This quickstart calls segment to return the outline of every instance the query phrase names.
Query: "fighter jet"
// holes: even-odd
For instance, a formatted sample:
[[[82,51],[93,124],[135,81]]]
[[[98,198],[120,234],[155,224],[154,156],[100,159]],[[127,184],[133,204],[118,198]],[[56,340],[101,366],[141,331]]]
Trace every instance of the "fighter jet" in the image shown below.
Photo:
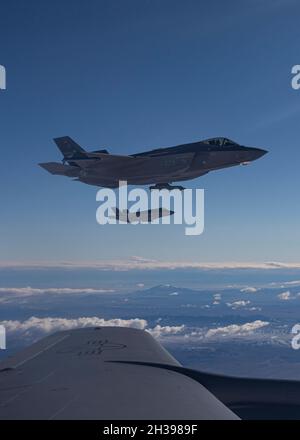
[[[127,185],[153,185],[149,189],[185,189],[181,186],[170,186],[174,182],[190,180],[206,174],[211,171],[242,164],[247,164],[263,156],[268,151],[258,148],[242,146],[229,139],[221,137],[170,147],[159,148],[126,156],[111,154],[105,149],[91,152],[87,152],[69,137],[65,136],[53,139],[63,155],[62,163],[50,162],[38,164],[52,174],[70,177],[77,181],[96,186],[114,188],[118,187],[120,181],[127,181]]]
[[[162,207],[158,208],[140,211],[135,212],[131,212],[127,209],[121,210],[118,207],[113,208],[114,216],[110,216],[110,217],[122,222],[127,223],[149,223],[153,221],[162,217],[169,216],[173,215],[175,212]]]

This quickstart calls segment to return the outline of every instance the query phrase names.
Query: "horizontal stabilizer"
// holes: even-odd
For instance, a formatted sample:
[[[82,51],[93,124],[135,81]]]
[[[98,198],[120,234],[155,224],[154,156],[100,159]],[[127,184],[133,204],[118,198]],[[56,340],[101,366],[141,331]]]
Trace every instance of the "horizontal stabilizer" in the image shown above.
[[[39,165],[50,173],[56,175],[64,175],[70,177],[76,177],[78,176],[80,171],[78,167],[69,166],[61,164],[62,163],[53,162],[49,162],[47,163],[40,163]]]
[[[104,149],[102,150],[98,150],[91,152],[94,153],[98,153],[109,154],[108,150]]]

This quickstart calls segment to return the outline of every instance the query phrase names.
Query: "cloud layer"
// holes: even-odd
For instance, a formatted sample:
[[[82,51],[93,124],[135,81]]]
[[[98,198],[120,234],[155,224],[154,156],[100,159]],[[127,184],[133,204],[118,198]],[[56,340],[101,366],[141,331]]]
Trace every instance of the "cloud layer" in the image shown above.
[[[125,260],[111,260],[89,261],[68,261],[50,262],[46,261],[42,262],[36,262],[0,261],[0,268],[19,269],[50,269],[93,269],[119,271],[136,270],[140,269],[144,270],[159,269],[167,269],[171,270],[176,269],[235,269],[300,269],[300,262],[293,263],[279,262],[216,262],[210,263],[190,261],[168,261],[170,262],[149,259],[137,256],[133,256]]]
[[[185,325],[175,326],[162,326],[158,324],[153,328],[148,328],[148,322],[144,319],[137,318],[127,319],[121,319],[117,318],[111,319],[105,319],[97,317],[80,317],[75,319],[71,319],[56,317],[39,318],[34,316],[24,321],[14,320],[9,320],[1,321],[0,324],[4,326],[8,335],[15,338],[24,338],[28,340],[34,340],[54,332],[79,328],[88,327],[110,326],[117,327],[129,327],[147,331],[152,334],[155,338],[159,338],[181,333],[185,330]]]
[[[147,328],[147,320],[137,318],[129,319],[121,319],[117,318],[108,320],[97,317],[80,317],[75,319],[71,319],[56,317],[39,318],[34,316],[24,321],[12,320],[1,321],[0,324],[4,326],[9,336],[16,337],[24,337],[28,339],[42,337],[48,334],[63,330],[67,330],[85,327],[111,326],[118,327],[130,327],[143,330]]]
[[[8,337],[30,343],[54,332],[85,327],[111,326],[118,327],[129,327],[148,331],[155,338],[172,342],[178,342],[182,343],[190,340],[202,342],[227,338],[242,338],[249,335],[255,338],[256,332],[270,324],[269,322],[258,320],[241,324],[233,324],[226,326],[211,328],[189,328],[184,325],[179,325],[173,326],[157,324],[153,328],[149,327],[147,320],[139,318],[125,319],[113,318],[115,319],[105,319],[98,317],[82,317],[71,319],[55,317],[40,318],[33,316],[25,321],[13,320],[0,321],[0,324],[4,326],[7,332]]]
[[[31,298],[36,297],[41,297],[44,295],[72,295],[70,296],[79,295],[94,295],[106,293],[112,293],[116,291],[113,289],[106,289],[98,288],[100,289],[88,288],[58,288],[60,287],[52,288],[35,288],[28,286],[26,287],[0,287],[0,303],[7,304],[12,303],[17,301],[19,305],[20,304],[26,301],[30,301]]]
[[[35,288],[28,286],[26,287],[0,287],[0,293],[7,293],[15,295],[20,295],[24,296],[29,295],[29,296],[37,294],[72,294],[81,293],[79,294],[85,293],[87,294],[113,292],[115,291],[112,289],[105,289],[83,288]]]

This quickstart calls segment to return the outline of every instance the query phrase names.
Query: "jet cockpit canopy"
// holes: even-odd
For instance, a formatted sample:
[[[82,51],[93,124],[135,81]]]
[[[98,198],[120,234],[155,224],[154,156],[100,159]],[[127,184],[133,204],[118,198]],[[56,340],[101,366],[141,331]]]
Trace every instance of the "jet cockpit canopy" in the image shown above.
[[[213,146],[222,147],[233,146],[237,146],[239,145],[235,142],[227,138],[222,137],[218,137],[216,138],[212,138],[202,141],[202,143],[207,144]]]

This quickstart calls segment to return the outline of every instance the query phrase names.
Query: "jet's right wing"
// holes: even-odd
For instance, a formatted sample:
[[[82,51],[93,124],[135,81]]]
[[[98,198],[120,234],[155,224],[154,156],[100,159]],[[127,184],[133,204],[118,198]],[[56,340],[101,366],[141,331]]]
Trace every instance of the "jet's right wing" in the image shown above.
[[[0,363],[0,419],[53,419],[144,420],[179,420],[238,419],[238,415],[245,419],[269,418],[284,419],[300,419],[300,381],[242,378],[216,375],[182,367],[148,332],[131,328],[111,327],[92,327],[56,333],[43,339],[16,355]]]
[[[130,328],[110,327],[98,327],[65,331],[54,334],[40,341],[13,357],[0,364],[0,419],[87,419],[110,420],[161,419],[165,420],[230,419],[238,419],[238,417],[201,384],[179,371],[171,371],[168,367],[180,367],[179,363],[147,332]]]

